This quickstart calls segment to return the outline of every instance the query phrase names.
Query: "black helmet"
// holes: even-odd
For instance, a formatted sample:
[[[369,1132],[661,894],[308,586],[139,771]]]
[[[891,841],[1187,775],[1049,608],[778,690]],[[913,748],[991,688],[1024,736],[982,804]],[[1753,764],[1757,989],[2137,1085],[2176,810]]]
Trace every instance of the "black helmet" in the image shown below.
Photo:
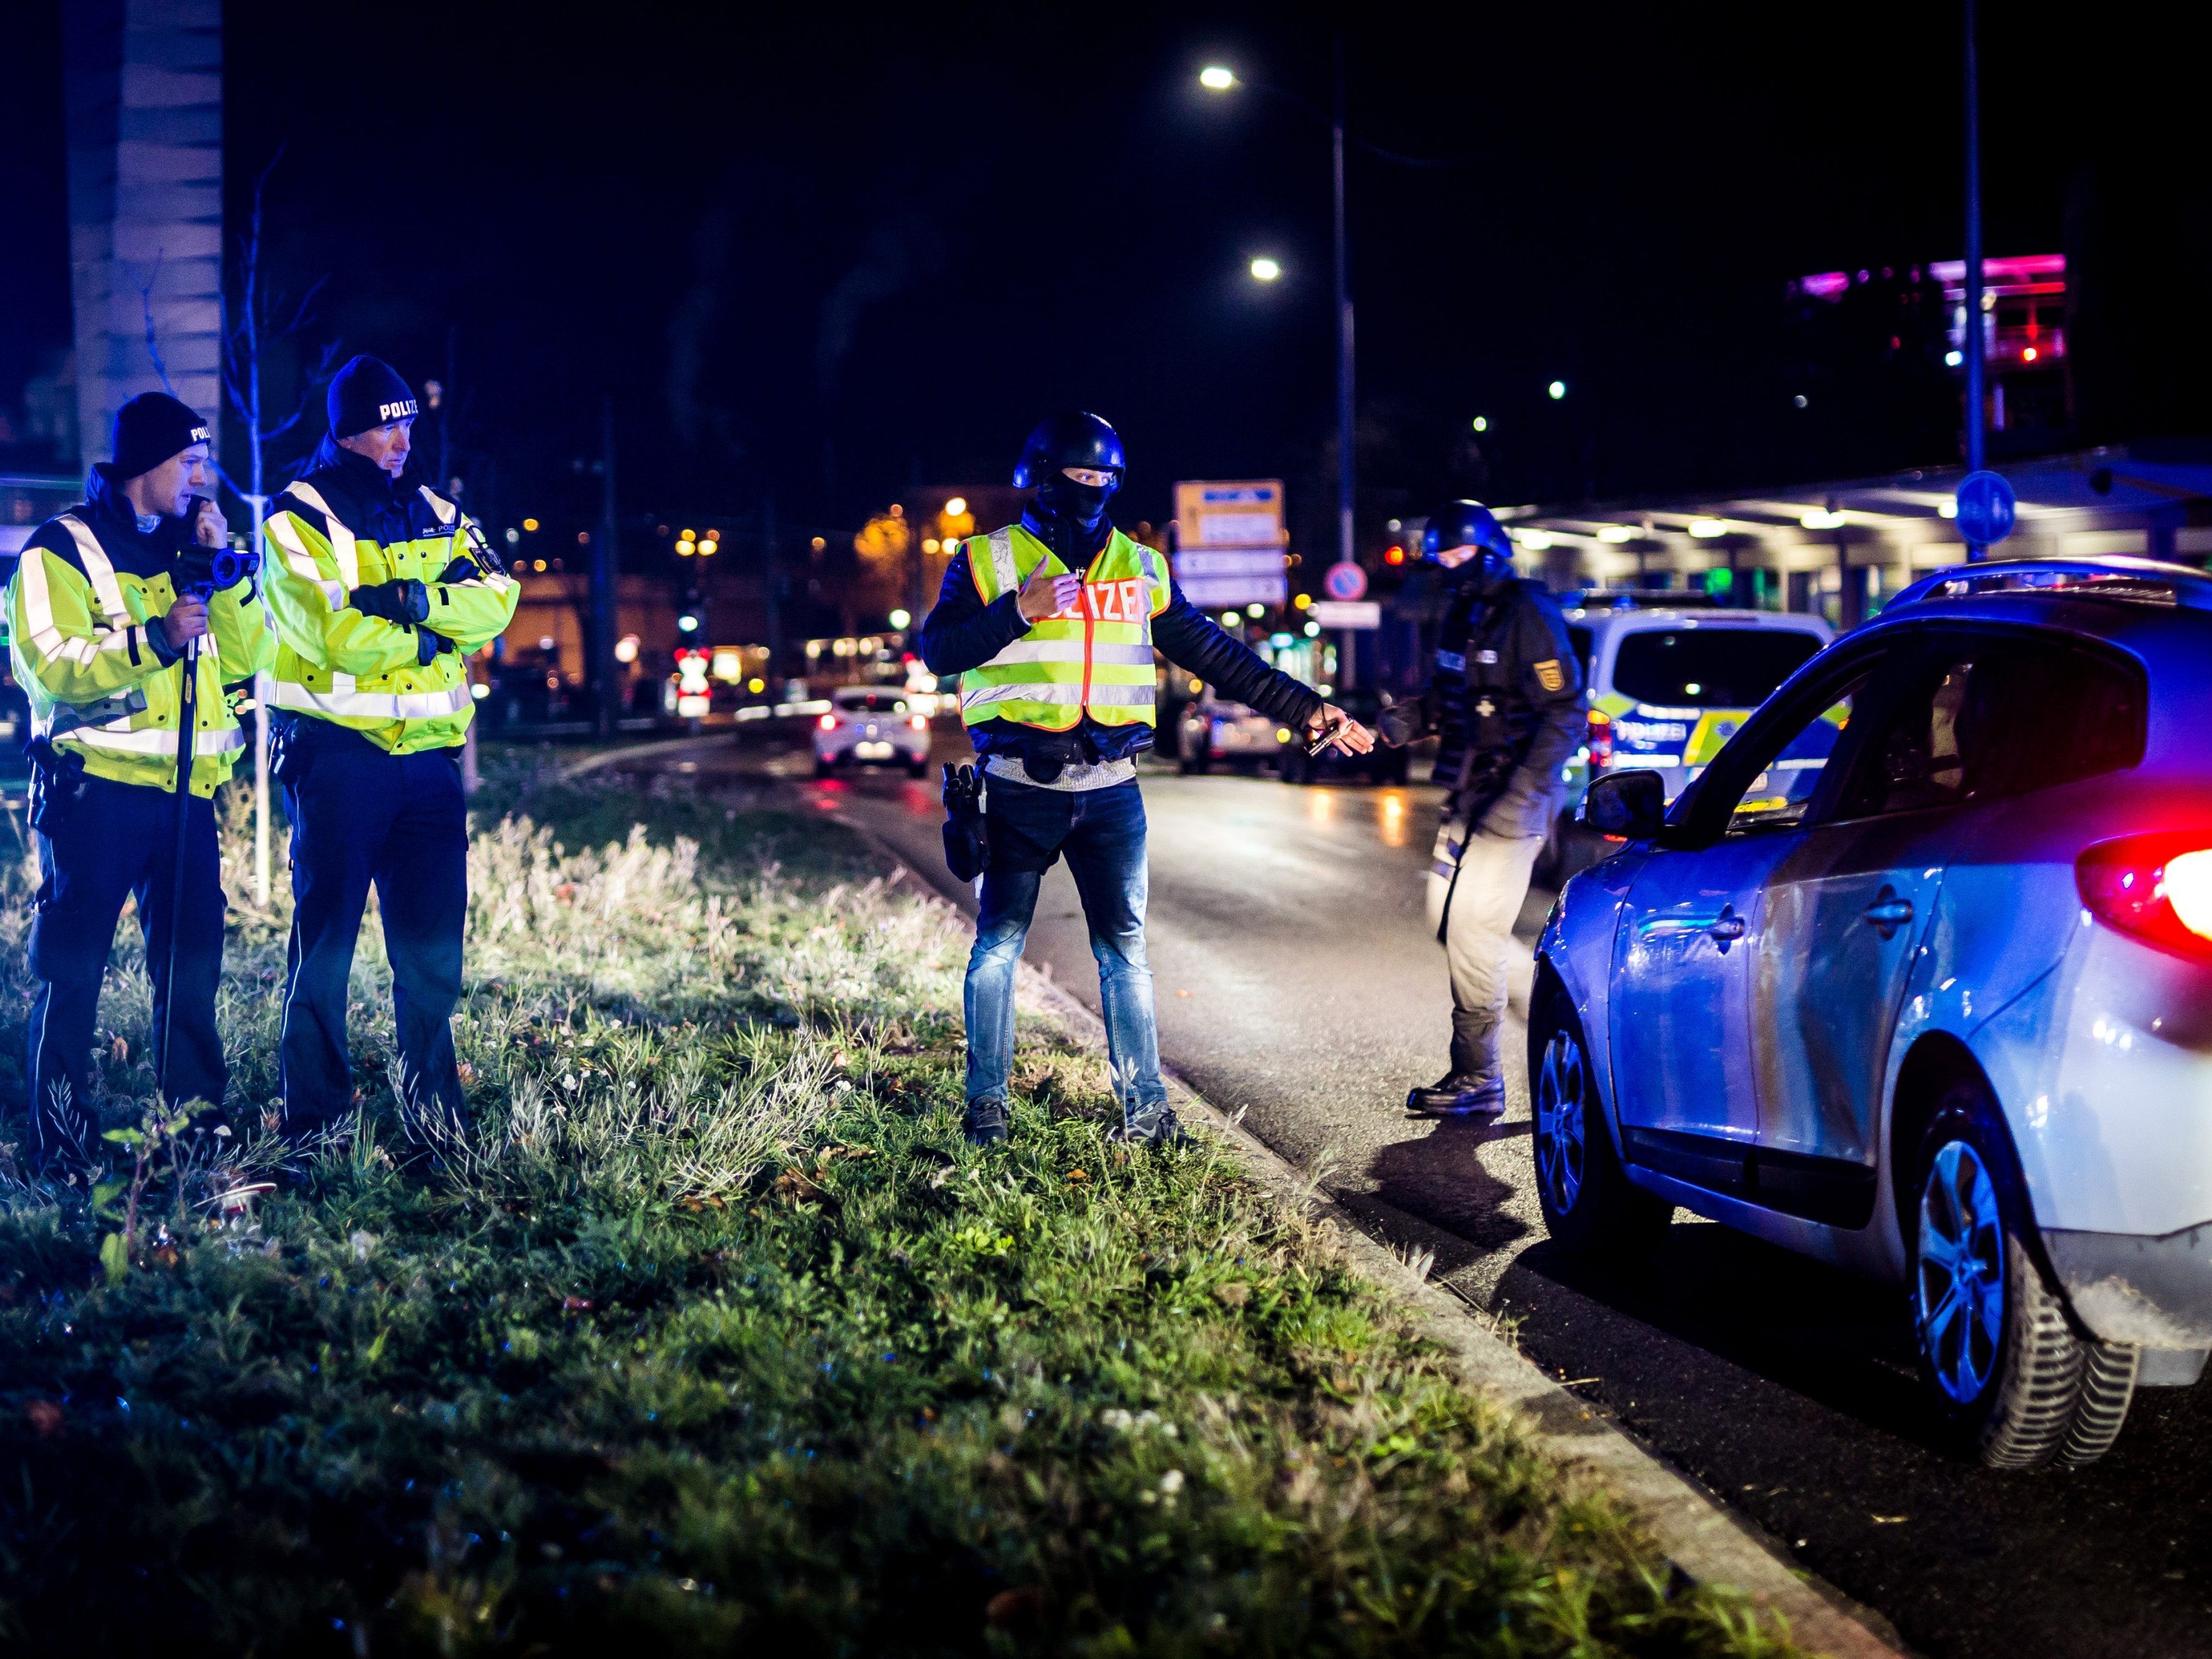
[[[1500,559],[1510,565],[1514,553],[1510,537],[1489,508],[1476,501],[1462,499],[1444,504],[1430,515],[1423,540],[1423,557],[1434,561],[1443,551],[1462,546],[1474,546],[1488,557]]]
[[[1110,495],[1126,476],[1126,460],[1121,442],[1113,428],[1102,418],[1086,412],[1072,410],[1058,413],[1040,422],[1027,440],[1013,475],[1012,483],[1017,489],[1037,487],[1066,467],[1076,467],[1112,471],[1116,477],[1106,493]]]

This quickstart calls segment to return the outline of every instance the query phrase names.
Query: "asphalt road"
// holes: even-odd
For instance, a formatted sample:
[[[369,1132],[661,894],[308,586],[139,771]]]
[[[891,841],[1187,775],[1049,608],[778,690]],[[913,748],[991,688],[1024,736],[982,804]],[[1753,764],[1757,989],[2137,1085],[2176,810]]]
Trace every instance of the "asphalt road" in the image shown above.
[[[1268,778],[1179,778],[1164,770],[1146,775],[1152,859],[1150,939],[1164,1059],[1295,1164],[1328,1159],[1328,1185],[1382,1237],[1434,1250],[1437,1273],[1473,1302],[1515,1319],[1523,1349],[1777,1538],[1802,1565],[1891,1620],[1911,1648],[1945,1659],[2212,1653],[2212,1392],[2146,1390],[2112,1454],[2089,1471],[2022,1475],[1987,1473],[1940,1451],[1917,1393],[1901,1292],[1807,1261],[1680,1212],[1658,1258],[1633,1272],[1573,1262],[1547,1242],[1534,1194],[1522,1047],[1528,971],[1520,970],[1512,1011],[1510,1106],[1489,1128],[1407,1117],[1404,1091],[1443,1070],[1448,1004],[1441,958],[1421,916],[1420,887],[1437,799],[1428,789],[1291,788]],[[889,773],[816,783],[793,739],[748,737],[647,763],[708,787],[738,777],[784,776],[815,806],[871,828],[973,911],[973,897],[942,872],[936,785]],[[1046,884],[1027,955],[1095,1009],[1097,984],[1075,892],[1061,867]],[[1538,892],[1523,909],[1522,933],[1532,942],[1550,896]],[[946,732],[939,753],[965,753],[964,741]]]

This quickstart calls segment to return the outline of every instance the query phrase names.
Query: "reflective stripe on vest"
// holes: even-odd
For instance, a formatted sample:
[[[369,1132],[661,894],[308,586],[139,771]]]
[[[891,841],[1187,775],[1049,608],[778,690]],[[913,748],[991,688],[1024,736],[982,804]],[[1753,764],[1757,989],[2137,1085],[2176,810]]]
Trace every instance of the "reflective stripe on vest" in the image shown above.
[[[179,747],[176,731],[155,726],[131,732],[106,726],[77,728],[67,733],[62,741],[93,748],[136,754],[175,757]],[[195,759],[244,747],[245,737],[242,728],[234,726],[225,729],[195,732],[194,745]]]
[[[303,483],[294,483],[287,492],[325,517],[325,528],[343,592],[331,602],[333,611],[345,608],[345,595],[361,585],[356,537],[335,514],[316,489]],[[295,536],[288,539],[281,535],[278,539],[285,544],[288,562],[298,575],[324,589],[329,598],[329,585],[322,580],[317,563]],[[272,522],[282,523],[281,514]]]
[[[1107,725],[1156,724],[1152,620],[1170,601],[1158,554],[1115,530],[1098,557],[1084,574],[1083,597],[1073,611],[1044,618],[980,667],[963,674],[963,719],[1007,720],[1049,731],[1070,731],[1085,716]],[[1010,526],[969,544],[971,572],[986,605],[1019,588],[1042,566],[1059,574],[1066,568],[1044,544],[1025,530]]]
[[[444,690],[409,693],[374,693],[356,691],[354,677],[333,672],[331,690],[324,693],[295,682],[280,679],[274,683],[270,702],[276,706],[339,718],[369,719],[389,721],[435,718],[460,712],[471,705],[472,693],[466,681]]]

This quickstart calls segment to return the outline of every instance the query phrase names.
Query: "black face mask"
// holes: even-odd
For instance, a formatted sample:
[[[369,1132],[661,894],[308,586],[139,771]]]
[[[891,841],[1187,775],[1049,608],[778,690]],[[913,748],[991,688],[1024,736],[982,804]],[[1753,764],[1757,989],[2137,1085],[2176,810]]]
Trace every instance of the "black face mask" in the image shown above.
[[[1474,556],[1446,574],[1455,586],[1470,590],[1479,595],[1490,595],[1510,581],[1515,574],[1510,557],[1479,547]]]
[[[1059,471],[1047,477],[1024,513],[1024,524],[1071,568],[1086,564],[1104,548],[1113,531],[1105,507],[1112,490],[1079,484]]]
[[[1057,471],[1048,477],[1040,488],[1038,500],[1057,515],[1085,532],[1097,532],[1103,520],[1111,489],[1080,484]]]

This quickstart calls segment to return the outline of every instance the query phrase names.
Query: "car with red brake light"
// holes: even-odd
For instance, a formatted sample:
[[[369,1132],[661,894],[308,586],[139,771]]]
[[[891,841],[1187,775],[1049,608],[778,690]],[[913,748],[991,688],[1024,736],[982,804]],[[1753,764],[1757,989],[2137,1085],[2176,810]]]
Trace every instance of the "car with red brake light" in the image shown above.
[[[926,775],[933,750],[929,719],[916,711],[908,694],[897,688],[849,686],[832,691],[829,708],[817,718],[812,740],[815,774],[827,776],[843,766],[902,765],[916,778]]]
[[[1569,1249],[1633,1259],[1652,1252],[1678,1205],[1778,1244],[1903,1286],[1928,1401],[1964,1451],[1996,1468],[2088,1463],[2112,1445],[2137,1388],[2195,1383],[2212,1351],[2212,752],[2202,738],[2212,693],[2212,576],[2182,566],[2115,560],[2000,562],[1934,574],[1794,672],[1674,797],[1660,771],[1617,765],[1591,783],[1583,817],[1622,850],[1567,883],[1540,939],[1528,1036],[1537,1188],[1547,1226]]]

